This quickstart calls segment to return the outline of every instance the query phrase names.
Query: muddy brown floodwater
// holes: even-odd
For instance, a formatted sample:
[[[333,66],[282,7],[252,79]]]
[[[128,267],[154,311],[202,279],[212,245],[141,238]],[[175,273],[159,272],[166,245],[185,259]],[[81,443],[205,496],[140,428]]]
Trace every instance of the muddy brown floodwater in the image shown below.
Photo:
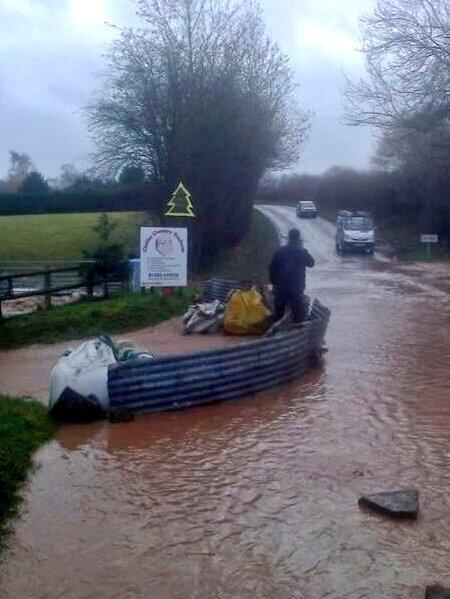
[[[22,517],[17,523],[0,577],[2,599],[126,599],[130,598],[317,599],[328,598],[423,599],[425,585],[434,582],[450,585],[450,357],[448,296],[430,282],[361,258],[348,258],[335,263],[323,261],[311,277],[310,292],[334,310],[327,338],[329,349],[324,366],[294,384],[261,396],[179,412],[145,415],[130,423],[62,427],[56,439],[37,454],[41,466],[28,484]],[[363,510],[356,503],[361,493],[412,487],[420,489],[421,513],[417,521],[393,521]]]

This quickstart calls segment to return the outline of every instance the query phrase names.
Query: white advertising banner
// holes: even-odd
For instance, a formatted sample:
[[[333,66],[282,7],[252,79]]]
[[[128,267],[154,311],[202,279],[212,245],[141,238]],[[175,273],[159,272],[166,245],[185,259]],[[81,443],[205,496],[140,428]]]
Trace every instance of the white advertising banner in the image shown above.
[[[187,228],[155,227],[142,227],[140,243],[141,269],[141,287],[179,287],[187,285]]]

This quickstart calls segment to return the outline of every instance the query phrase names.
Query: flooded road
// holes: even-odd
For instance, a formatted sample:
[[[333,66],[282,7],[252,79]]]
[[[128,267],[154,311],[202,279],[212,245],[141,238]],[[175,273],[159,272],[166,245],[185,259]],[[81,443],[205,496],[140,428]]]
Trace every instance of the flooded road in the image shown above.
[[[397,271],[387,263],[360,256],[335,257],[331,225],[321,220],[300,222],[306,245],[319,262],[309,275],[308,292],[333,309],[327,340],[329,349],[324,366],[294,384],[260,396],[181,412],[146,415],[131,423],[112,425],[108,423],[61,428],[56,440],[37,454],[41,466],[28,485],[23,517],[18,521],[0,575],[0,596],[6,599],[175,598],[272,599],[420,599],[427,584],[438,582],[450,586],[450,373],[450,311],[447,294],[427,280]],[[420,492],[421,512],[416,522],[393,521],[361,509],[356,503],[361,493],[417,486]],[[277,207],[279,231],[296,223],[294,214]]]

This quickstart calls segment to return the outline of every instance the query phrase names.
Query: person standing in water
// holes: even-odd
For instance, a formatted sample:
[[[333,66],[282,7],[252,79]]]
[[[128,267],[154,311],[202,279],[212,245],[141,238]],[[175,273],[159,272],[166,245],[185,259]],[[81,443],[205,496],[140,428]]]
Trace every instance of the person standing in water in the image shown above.
[[[288,236],[288,244],[279,248],[276,252],[269,267],[270,280],[274,288],[275,311],[273,317],[275,323],[285,315],[286,307],[290,307],[293,323],[301,323],[305,318],[304,299],[303,297],[305,288],[306,268],[311,268],[316,264],[313,258],[310,254],[303,246],[299,229],[290,229]]]

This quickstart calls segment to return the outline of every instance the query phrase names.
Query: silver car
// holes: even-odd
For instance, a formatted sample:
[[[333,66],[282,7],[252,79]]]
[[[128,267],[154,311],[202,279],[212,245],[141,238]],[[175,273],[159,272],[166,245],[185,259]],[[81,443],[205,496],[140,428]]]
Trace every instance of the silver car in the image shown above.
[[[296,212],[298,218],[306,218],[310,217],[313,218],[317,217],[318,213],[317,212],[317,208],[314,202],[310,200],[303,200],[298,202]]]

